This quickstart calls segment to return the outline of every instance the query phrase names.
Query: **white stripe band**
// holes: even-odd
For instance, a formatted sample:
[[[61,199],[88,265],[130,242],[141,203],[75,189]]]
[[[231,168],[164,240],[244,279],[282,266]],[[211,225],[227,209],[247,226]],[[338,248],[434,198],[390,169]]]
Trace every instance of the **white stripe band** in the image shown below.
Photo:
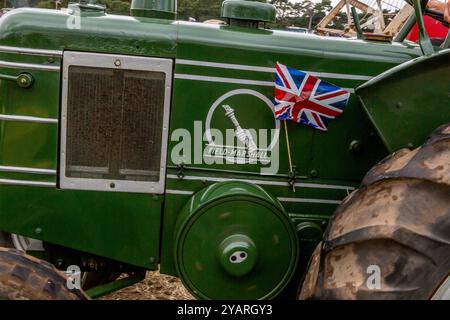
[[[45,174],[50,175],[56,175],[56,170],[51,169],[31,168],[24,167],[6,166],[0,166],[0,171],[10,172],[25,173]]]
[[[56,187],[56,183],[54,182],[48,182],[30,181],[22,180],[4,179],[0,179],[0,184],[13,185],[35,186],[50,187]]]
[[[54,50],[38,49],[26,48],[18,47],[0,46],[0,52],[7,53],[28,54],[30,55],[47,56],[62,57],[63,53],[62,51]]]
[[[57,66],[54,66],[38,64],[18,63],[13,63],[5,61],[0,61],[0,67],[6,68],[21,69],[31,70],[44,71],[59,71],[61,67]]]
[[[11,121],[33,122],[36,123],[58,123],[58,119],[46,118],[27,116],[12,115],[0,114],[0,120]]]
[[[238,84],[253,85],[260,86],[275,87],[274,82],[264,81],[260,81],[243,79],[231,78],[215,77],[205,76],[186,74],[175,74],[175,79],[193,80],[198,81],[214,82],[227,83]],[[353,88],[342,88],[348,90],[351,94],[355,92]]]
[[[316,199],[302,198],[289,198],[279,197],[278,200],[282,202],[286,202],[305,203],[311,203],[330,204],[339,204],[343,201],[335,200]]]
[[[191,195],[195,192],[192,191],[178,190],[173,190],[167,189],[166,192],[166,194],[172,194],[187,195]]]
[[[227,83],[240,84],[252,85],[263,86],[273,87],[274,86],[274,82],[265,81],[261,81],[242,79],[230,78],[216,77],[204,76],[185,74],[175,74],[175,78],[177,79],[194,80],[200,81],[215,82]]]
[[[189,176],[184,176],[182,180],[208,181],[216,182],[235,181],[247,182],[260,185],[285,186],[289,186],[289,182],[284,182],[263,180],[241,179],[220,178],[216,177],[211,177]],[[343,186],[323,184],[303,183],[296,183],[295,186],[301,188],[324,189],[344,190],[348,191],[356,189],[350,186]],[[176,175],[167,174],[167,179],[173,179],[180,180],[180,178]]]
[[[268,67],[262,67],[246,65],[220,63],[218,63],[203,61],[187,60],[181,59],[177,59],[175,64],[211,67],[238,70],[252,71],[270,73],[276,73],[276,69]],[[313,72],[302,70],[312,75],[317,77],[328,78],[340,79],[359,80],[371,80],[372,76],[361,75],[343,74],[334,73],[318,72]]]
[[[289,198],[279,197],[278,200],[282,202],[286,202],[305,203],[309,203],[330,204],[340,204],[341,202],[342,201],[334,200],[319,199],[299,198]],[[168,190],[170,189],[166,190],[166,194],[188,195],[191,195],[195,192],[192,191],[180,190]]]

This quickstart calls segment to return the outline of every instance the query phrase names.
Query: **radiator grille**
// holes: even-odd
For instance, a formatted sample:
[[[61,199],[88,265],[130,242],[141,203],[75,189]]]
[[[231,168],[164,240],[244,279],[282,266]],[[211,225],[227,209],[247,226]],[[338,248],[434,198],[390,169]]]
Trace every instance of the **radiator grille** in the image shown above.
[[[162,72],[112,69],[78,66],[70,66],[68,76],[67,126],[66,147],[66,177],[159,182],[160,175],[162,130],[164,113],[164,98],[166,74]]]

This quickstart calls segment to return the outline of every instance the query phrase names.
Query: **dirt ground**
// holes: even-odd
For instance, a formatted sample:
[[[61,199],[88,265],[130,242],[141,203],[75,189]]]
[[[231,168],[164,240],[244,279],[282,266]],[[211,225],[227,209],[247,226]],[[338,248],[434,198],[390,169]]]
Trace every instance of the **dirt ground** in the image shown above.
[[[102,300],[191,300],[195,298],[186,290],[179,279],[166,275],[162,275],[158,272],[148,272],[145,280],[139,283],[108,295],[102,298]]]

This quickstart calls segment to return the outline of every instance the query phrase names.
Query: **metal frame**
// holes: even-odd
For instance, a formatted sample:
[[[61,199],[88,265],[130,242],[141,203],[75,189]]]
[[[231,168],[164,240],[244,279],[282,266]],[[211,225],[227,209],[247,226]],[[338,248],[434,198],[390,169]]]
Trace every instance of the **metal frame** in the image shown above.
[[[60,176],[60,189],[92,190],[116,192],[130,192],[160,194],[164,194],[169,120],[171,99],[173,61],[170,59],[165,59],[142,57],[81,52],[73,52],[65,51],[63,57],[62,101],[61,120]],[[161,149],[161,156],[159,182],[139,181],[104,179],[81,178],[67,177],[66,172],[67,110],[69,71],[69,66],[80,66],[115,69],[162,72],[166,74],[165,85],[164,113],[163,117]]]

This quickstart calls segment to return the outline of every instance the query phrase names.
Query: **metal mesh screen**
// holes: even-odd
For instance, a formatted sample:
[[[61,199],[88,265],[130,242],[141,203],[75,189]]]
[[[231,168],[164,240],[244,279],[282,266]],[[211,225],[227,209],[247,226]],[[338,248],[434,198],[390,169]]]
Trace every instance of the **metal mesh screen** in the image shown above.
[[[161,158],[161,148],[164,105],[165,73],[158,72],[108,69],[78,66],[70,66],[69,71],[67,118],[66,161],[66,176],[82,178],[145,181],[158,182],[159,178]]]

